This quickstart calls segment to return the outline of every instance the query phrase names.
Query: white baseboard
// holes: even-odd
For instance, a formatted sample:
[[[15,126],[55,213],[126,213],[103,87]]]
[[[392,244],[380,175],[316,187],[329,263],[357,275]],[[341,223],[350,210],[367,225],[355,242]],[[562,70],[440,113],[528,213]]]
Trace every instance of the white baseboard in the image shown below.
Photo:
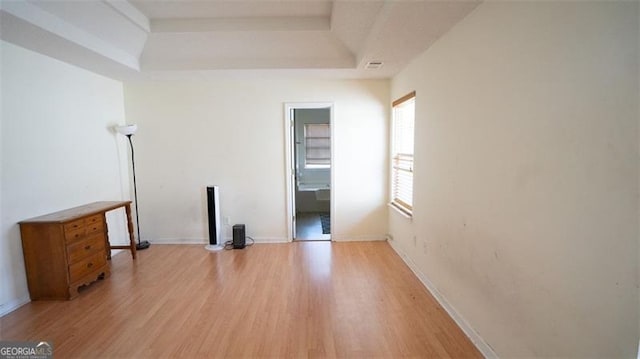
[[[290,243],[290,242],[287,238],[283,237],[250,237],[258,244],[279,243]],[[231,238],[227,239],[231,241]]]
[[[354,241],[352,242],[365,241],[384,241],[387,239],[385,235],[365,235],[351,236],[335,235],[331,235],[331,240],[333,241],[348,242]]]
[[[383,241],[387,240],[387,237],[383,235],[370,235],[350,236],[332,235],[330,240],[337,241],[342,241],[346,242],[351,241]],[[150,244],[208,244],[208,240],[204,239],[185,239],[165,238],[149,240]],[[257,243],[289,243],[292,242],[285,237],[258,237],[250,236]],[[227,237],[222,240],[225,242],[232,240],[232,237]]]
[[[258,244],[277,243],[289,243],[291,242],[284,237],[256,237],[250,236],[254,241],[254,242]],[[223,239],[225,242],[230,241],[233,239],[231,237]],[[250,239],[248,237],[245,242],[250,243]]]
[[[111,252],[111,257],[112,257],[125,251],[121,249],[112,249]],[[129,252],[129,250],[126,251]]]
[[[0,317],[1,317],[17,309],[27,303],[31,301],[28,295],[27,296],[12,300],[8,302],[3,304],[0,308]]]
[[[389,240],[388,242],[391,246],[407,265],[427,289],[463,331],[485,358],[494,359],[499,358],[493,350],[484,340],[454,308],[417,266],[414,261],[410,258],[395,244],[393,240]]]
[[[149,240],[149,241],[152,245],[155,244],[161,245],[166,244],[199,244],[204,245],[208,244],[208,240],[202,239],[182,239],[168,238],[164,238],[162,239],[157,239]]]
[[[158,244],[160,245],[165,244],[200,244],[204,245],[208,244],[208,240],[204,239],[170,239],[166,238],[164,239],[156,239],[148,241],[152,244]],[[254,239],[255,243],[286,243],[290,242],[286,238],[282,237],[250,237]],[[232,238],[224,238],[222,242],[226,242],[232,240]],[[249,242],[249,240],[246,241]]]

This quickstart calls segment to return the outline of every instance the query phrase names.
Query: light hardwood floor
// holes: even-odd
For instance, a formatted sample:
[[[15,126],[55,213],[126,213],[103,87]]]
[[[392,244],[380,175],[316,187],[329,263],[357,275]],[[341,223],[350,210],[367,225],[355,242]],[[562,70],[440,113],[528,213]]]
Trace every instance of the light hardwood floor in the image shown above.
[[[117,357],[148,358],[171,357],[194,358],[227,357],[390,357],[482,357],[476,349],[386,242],[297,242],[288,244],[259,244],[240,250],[209,253],[200,245],[153,245],[150,249],[138,252],[139,258],[133,262],[128,252],[113,256],[111,277],[93,284],[70,302],[31,302],[0,319],[0,340],[46,340],[53,342],[55,358],[79,357],[88,358]]]

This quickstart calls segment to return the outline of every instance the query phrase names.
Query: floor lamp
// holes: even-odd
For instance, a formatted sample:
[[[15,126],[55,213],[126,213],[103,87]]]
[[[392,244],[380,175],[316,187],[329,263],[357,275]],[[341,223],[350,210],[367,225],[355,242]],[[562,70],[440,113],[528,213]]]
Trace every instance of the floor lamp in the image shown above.
[[[132,137],[137,129],[137,125],[134,124],[132,125],[117,126],[116,129],[119,133],[124,135],[128,138],[131,151],[132,166],[133,174],[134,194],[135,206],[136,218],[137,240],[136,249],[141,250],[149,248],[151,242],[145,241],[141,241],[139,225],[139,219],[137,191],[136,178],[135,163],[134,150],[132,142]]]

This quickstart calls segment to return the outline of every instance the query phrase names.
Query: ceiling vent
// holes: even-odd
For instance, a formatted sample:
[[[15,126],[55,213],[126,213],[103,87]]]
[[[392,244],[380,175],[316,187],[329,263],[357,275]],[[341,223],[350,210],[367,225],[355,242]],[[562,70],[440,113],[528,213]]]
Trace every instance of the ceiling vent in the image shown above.
[[[366,64],[365,69],[379,69],[383,66],[383,62],[379,61],[370,61]]]

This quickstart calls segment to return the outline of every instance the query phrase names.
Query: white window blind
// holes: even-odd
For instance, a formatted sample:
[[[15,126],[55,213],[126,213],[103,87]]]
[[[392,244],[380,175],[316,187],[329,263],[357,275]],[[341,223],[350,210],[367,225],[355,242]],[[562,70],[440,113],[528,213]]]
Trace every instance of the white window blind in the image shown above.
[[[392,204],[408,214],[412,214],[413,204],[413,170],[414,148],[414,129],[415,107],[415,91],[393,102],[392,137],[392,172],[391,176],[392,190]]]
[[[306,124],[304,128],[305,152],[305,168],[326,168],[330,167],[331,160],[330,141],[330,128],[329,124]]]

